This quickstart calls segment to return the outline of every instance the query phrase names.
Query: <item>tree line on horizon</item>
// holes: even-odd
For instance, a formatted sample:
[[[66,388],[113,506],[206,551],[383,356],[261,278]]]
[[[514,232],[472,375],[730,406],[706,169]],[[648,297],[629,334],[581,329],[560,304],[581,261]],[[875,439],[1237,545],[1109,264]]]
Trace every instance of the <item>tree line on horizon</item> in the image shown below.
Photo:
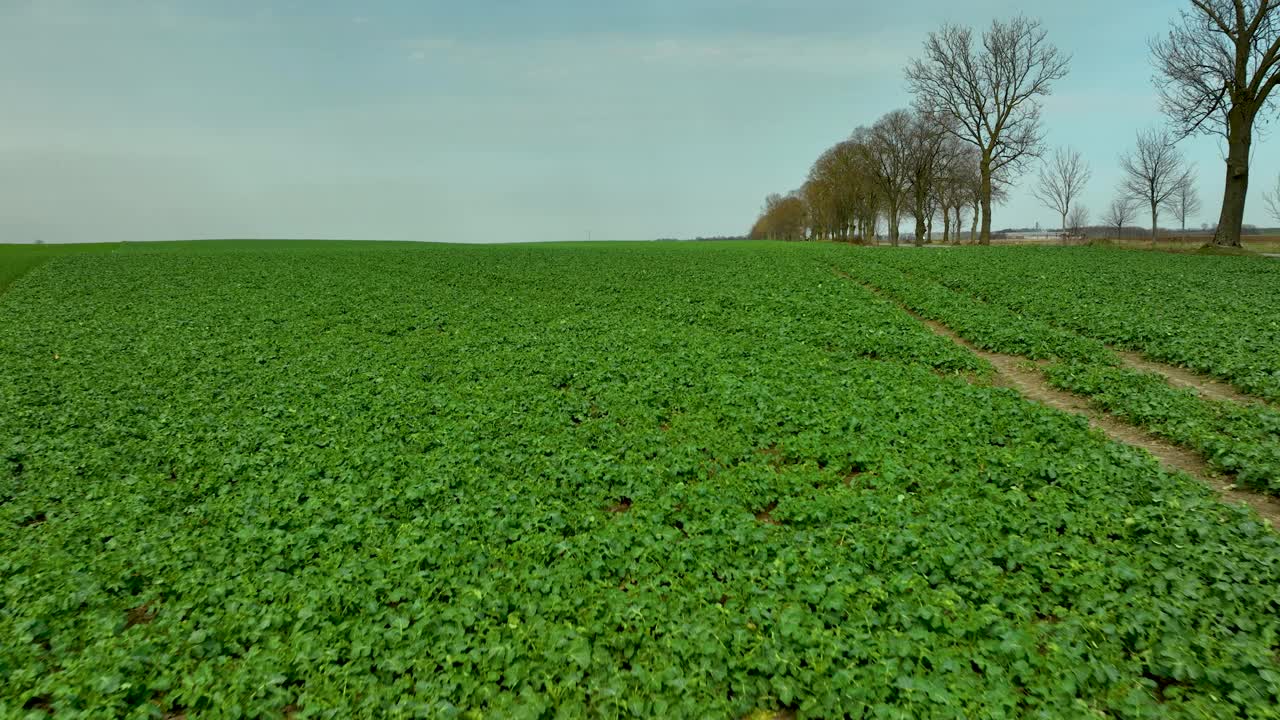
[[[1033,195],[1059,216],[1063,234],[1078,235],[1089,225],[1089,212],[1078,201],[1092,174],[1088,163],[1072,148],[1059,148],[1047,159],[1040,102],[1067,73],[1071,59],[1052,44],[1040,22],[1021,15],[1008,21],[995,20],[981,35],[968,27],[947,24],[927,37],[921,55],[910,61],[904,73],[914,100],[912,108],[893,110],[826,150],[814,162],[801,188],[787,194],[770,194],[749,235],[754,239],[818,239],[858,242],[878,241],[881,224],[890,243],[898,245],[903,219],[914,219],[914,242],[922,245],[940,223],[943,243],[960,243],[967,222],[970,241],[991,244],[993,206],[1006,200],[1009,188],[1040,160]],[[1120,157],[1123,181],[1101,217],[1102,225],[1122,230],[1142,214],[1150,213],[1152,239],[1158,233],[1161,210],[1170,213],[1185,233],[1187,220],[1202,208],[1192,181],[1195,168],[1186,163],[1176,143],[1194,135],[1218,135],[1227,142],[1226,177],[1214,244],[1240,247],[1254,129],[1280,79],[1280,0],[1190,0],[1166,35],[1150,43],[1162,110],[1170,121],[1168,127],[1139,131],[1134,147]],[[1266,198],[1269,211],[1280,222],[1280,178]]]

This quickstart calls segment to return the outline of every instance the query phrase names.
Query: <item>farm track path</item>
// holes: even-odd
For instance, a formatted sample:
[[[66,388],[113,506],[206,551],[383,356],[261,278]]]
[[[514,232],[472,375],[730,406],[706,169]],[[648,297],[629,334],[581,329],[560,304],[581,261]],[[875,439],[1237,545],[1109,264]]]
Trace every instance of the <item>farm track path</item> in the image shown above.
[[[1267,400],[1244,393],[1229,384],[1181,367],[1150,359],[1138,352],[1124,350],[1109,346],[1107,347],[1131,369],[1155,373],[1163,376],[1170,385],[1191,389],[1206,399],[1244,404],[1258,404],[1271,405]]]
[[[1141,352],[1122,349],[1108,344],[1106,348],[1131,370],[1161,374],[1169,385],[1193,390],[1202,397],[1209,400],[1234,402],[1241,404],[1252,404],[1275,405],[1267,400],[1241,391],[1229,383],[1190,369],[1150,358]],[[1002,307],[973,292],[950,286],[944,286],[953,291],[971,297],[974,301]],[[1077,330],[1039,318],[1043,321],[1065,331],[1088,337]],[[939,282],[936,278],[927,277],[930,281]]]
[[[1152,455],[1166,468],[1184,473],[1212,488],[1226,501],[1245,503],[1254,509],[1273,529],[1280,530],[1280,498],[1240,489],[1228,477],[1215,473],[1200,455],[1188,449],[1175,445],[1092,406],[1087,398],[1054,387],[1048,383],[1039,368],[1043,365],[1021,356],[1001,354],[980,349],[944,324],[924,318],[873,286],[861,282],[840,271],[841,276],[860,284],[883,299],[889,301],[935,333],[960,345],[987,361],[996,370],[993,384],[1015,390],[1028,399],[1056,409],[1085,417],[1092,426],[1115,441],[1143,449]]]

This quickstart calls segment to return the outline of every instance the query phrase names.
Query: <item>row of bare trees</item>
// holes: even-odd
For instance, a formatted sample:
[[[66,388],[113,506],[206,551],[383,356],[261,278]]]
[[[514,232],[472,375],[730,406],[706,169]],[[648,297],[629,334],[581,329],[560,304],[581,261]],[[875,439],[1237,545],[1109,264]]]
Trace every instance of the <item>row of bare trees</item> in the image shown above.
[[[902,217],[915,220],[914,242],[921,244],[933,236],[934,221],[942,218],[942,242],[959,243],[966,215],[974,221],[969,237],[979,237],[977,225],[984,208],[979,152],[947,133],[936,116],[897,109],[823,153],[814,164],[802,189],[788,196],[771,195],[752,235],[760,238],[866,241],[875,237],[881,216],[888,219],[887,236],[897,246]],[[1123,180],[1101,221],[1107,226],[1122,229],[1136,220],[1143,209],[1150,212],[1152,241],[1157,239],[1161,211],[1168,211],[1179,223],[1185,236],[1187,221],[1202,209],[1194,184],[1194,169],[1185,162],[1170,131],[1147,130],[1139,133],[1134,148],[1119,157]],[[1073,148],[1060,148],[1041,165],[1032,193],[1043,205],[1059,214],[1063,235],[1081,237],[1089,224],[1089,213],[1080,200],[1093,173],[1087,161]],[[992,194],[1000,199],[1006,191],[998,176],[992,181]],[[1280,183],[1267,202],[1280,214]]]
[[[1049,43],[1039,22],[1021,16],[1007,22],[996,21],[979,36],[971,28],[948,25],[928,36],[922,56],[912,61],[905,72],[916,100],[912,109],[891,111],[871,126],[859,128],[846,140],[826,151],[815,163],[803,188],[785,197],[771,195],[752,232],[753,237],[865,240],[873,238],[882,218],[890,241],[897,245],[903,217],[915,219],[915,242],[922,243],[931,236],[935,220],[941,217],[944,242],[959,242],[964,215],[972,216],[971,238],[989,245],[993,202],[1001,199],[1006,186],[1024,172],[1043,150],[1040,99],[1050,93],[1052,83],[1066,75],[1069,59]]]
[[[1200,211],[1201,204],[1194,185],[1194,168],[1186,163],[1175,145],[1176,139],[1169,131],[1148,130],[1138,133],[1136,147],[1120,156],[1122,179],[1115,197],[1103,216],[1104,225],[1121,230],[1137,217],[1139,210],[1148,208],[1151,219],[1151,238],[1156,241],[1161,210],[1166,210],[1179,222],[1184,236],[1188,219]],[[1089,223],[1088,210],[1078,201],[1093,174],[1089,165],[1076,150],[1062,147],[1042,166],[1032,194],[1046,207],[1060,214],[1064,234],[1081,236]]]
[[[1044,150],[1040,101],[1067,72],[1070,59],[1051,44],[1039,22],[1021,16],[1007,22],[996,21],[979,35],[966,26],[946,25],[926,38],[922,55],[909,63],[905,74],[916,102],[910,111],[896,111],[828,151],[815,165],[804,188],[786,197],[772,196],[752,233],[759,237],[814,237],[863,238],[874,235],[878,217],[886,220],[890,237],[896,241],[898,220],[905,213],[915,217],[917,242],[939,215],[944,219],[944,234],[950,234],[957,211],[970,206],[969,180],[976,182],[975,224],[981,224],[977,242],[990,243],[993,199],[998,198],[1002,183],[1013,183]],[[1125,180],[1106,217],[1134,214],[1138,203],[1151,211],[1154,238],[1160,209],[1168,209],[1183,222],[1199,207],[1175,142],[1195,134],[1219,135],[1227,142],[1226,179],[1215,244],[1239,247],[1249,179],[1249,162],[1255,124],[1268,110],[1272,92],[1280,82],[1280,0],[1190,0],[1165,36],[1150,43],[1163,107],[1174,129],[1141,133],[1136,150],[1121,157]],[[1076,152],[1063,150],[1043,168],[1035,195],[1061,216],[1063,229],[1082,225],[1083,208],[1071,214],[1089,174]],[[855,189],[844,184],[849,177],[863,184]],[[1280,183],[1273,196],[1280,212]]]
[[[1150,45],[1156,71],[1155,82],[1172,129],[1140,132],[1135,149],[1121,156],[1122,183],[1103,220],[1119,232],[1142,208],[1150,211],[1152,240],[1157,238],[1160,209],[1168,210],[1178,221],[1185,236],[1187,219],[1202,209],[1192,179],[1194,169],[1186,164],[1175,143],[1196,134],[1215,135],[1227,141],[1226,174],[1220,215],[1213,239],[1216,245],[1240,247],[1249,178],[1249,163],[1255,125],[1269,110],[1273,91],[1280,83],[1280,0],[1190,0],[1165,36],[1155,39]],[[1267,200],[1274,217],[1280,221],[1280,182]]]

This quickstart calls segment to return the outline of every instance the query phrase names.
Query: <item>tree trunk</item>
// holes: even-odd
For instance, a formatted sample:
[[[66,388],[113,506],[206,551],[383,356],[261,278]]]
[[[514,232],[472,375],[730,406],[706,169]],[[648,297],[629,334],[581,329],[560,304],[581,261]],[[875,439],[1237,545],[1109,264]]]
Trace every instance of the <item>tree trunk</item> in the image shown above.
[[[1214,238],[1214,245],[1232,247],[1241,247],[1241,236],[1249,176],[1249,158],[1252,136],[1252,116],[1241,108],[1232,109],[1228,119],[1228,152],[1226,176],[1220,218]]]
[[[980,204],[975,204],[974,209],[974,214],[971,227],[970,244],[976,243],[977,239],[981,213]]]
[[[991,157],[984,152],[980,165],[981,177],[980,193],[982,213],[980,245],[991,245],[991,216],[992,194]]]
[[[923,183],[914,183],[912,199],[912,210],[915,221],[914,244],[918,247],[923,245],[925,241],[924,236],[927,231],[925,214],[925,206],[927,202],[927,195],[923,189]]]
[[[962,209],[959,204],[955,209],[955,226],[953,244],[958,245],[961,243],[961,231],[962,233],[961,224],[961,215]]]
[[[1158,205],[1153,201],[1151,205],[1152,223],[1151,239],[1152,247],[1154,248],[1157,242],[1158,220]]]
[[[1062,242],[1063,246],[1068,244],[1067,215],[1068,213],[1064,212],[1062,214],[1061,230]]]
[[[900,215],[896,203],[890,203],[889,208],[889,213],[887,218],[888,228],[888,234],[891,245],[897,247],[899,244],[899,235]]]
[[[951,226],[951,221],[950,208],[942,208],[943,224],[943,233],[942,244],[945,245],[950,242]]]

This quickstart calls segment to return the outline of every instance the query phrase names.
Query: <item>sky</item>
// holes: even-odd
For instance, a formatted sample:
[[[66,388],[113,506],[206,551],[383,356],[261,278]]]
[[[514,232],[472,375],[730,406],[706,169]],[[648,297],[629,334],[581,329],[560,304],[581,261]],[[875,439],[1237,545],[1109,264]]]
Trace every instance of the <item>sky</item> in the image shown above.
[[[886,112],[911,103],[902,70],[931,32],[947,22],[979,26],[1024,13],[1042,20],[1054,44],[1073,57],[1070,72],[1043,104],[1047,146],[1074,146],[1091,163],[1094,175],[1083,201],[1098,219],[1119,183],[1118,158],[1142,128],[1162,126],[1146,41],[1164,31],[1186,0],[1076,0],[1072,1],[920,0],[906,4],[849,0],[366,0],[0,0],[0,242],[134,241],[217,237],[356,238],[462,242],[678,238],[744,234],[769,193],[797,188],[820,152]],[[1204,210],[1191,225],[1216,221],[1224,171],[1222,141],[1195,137],[1180,146],[1196,167]],[[1248,222],[1273,226],[1261,198],[1280,171],[1280,142],[1265,134],[1255,142]],[[1030,172],[993,219],[996,228],[1058,223],[1032,196]]]

